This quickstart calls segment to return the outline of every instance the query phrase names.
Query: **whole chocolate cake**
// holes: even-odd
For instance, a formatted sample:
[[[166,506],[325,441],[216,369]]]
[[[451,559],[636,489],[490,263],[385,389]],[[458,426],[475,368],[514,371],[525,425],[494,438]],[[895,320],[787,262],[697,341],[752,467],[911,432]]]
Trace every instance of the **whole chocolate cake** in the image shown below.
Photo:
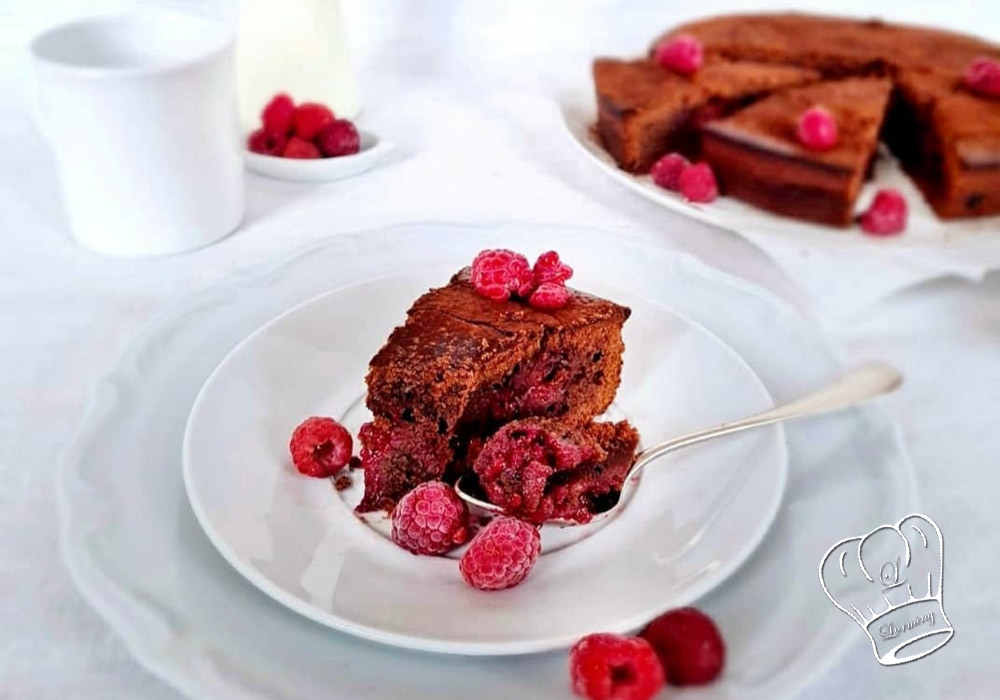
[[[649,59],[632,61],[598,58],[593,65],[598,108],[597,130],[607,150],[625,171],[643,173],[663,154],[676,150],[692,157],[702,157],[722,172],[722,191],[781,214],[846,225],[851,218],[854,167],[839,187],[825,181],[815,188],[808,180],[821,169],[823,158],[787,153],[784,170],[777,159],[773,130],[751,126],[761,115],[752,102],[809,83],[881,76],[892,83],[891,98],[887,101],[883,89],[871,89],[855,103],[853,112],[866,123],[881,123],[881,137],[906,168],[938,215],[944,218],[1000,214],[1000,100],[969,89],[962,77],[977,58],[1000,59],[1000,46],[972,37],[930,28],[897,25],[875,20],[858,20],[792,13],[719,16],[678,26],[655,39],[649,55],[663,42],[682,35],[697,38],[703,50],[705,64],[689,77],[674,74]],[[751,66],[758,81],[736,80],[747,88],[730,95],[716,94],[704,86],[735,66]],[[772,100],[766,110],[786,109],[785,123],[796,118],[802,104],[788,91],[785,97]],[[840,87],[816,88],[816,100],[835,100]],[[766,73],[780,69],[798,71],[798,78]],[[857,161],[868,161],[878,145],[871,141],[869,154],[858,153]],[[826,188],[830,198],[817,204],[813,196]],[[770,188],[760,173],[775,174]],[[851,150],[868,138],[851,139]],[[807,173],[801,187],[793,186],[801,174]],[[738,114],[742,108],[751,112],[744,118]],[[708,133],[703,144],[698,132]]]

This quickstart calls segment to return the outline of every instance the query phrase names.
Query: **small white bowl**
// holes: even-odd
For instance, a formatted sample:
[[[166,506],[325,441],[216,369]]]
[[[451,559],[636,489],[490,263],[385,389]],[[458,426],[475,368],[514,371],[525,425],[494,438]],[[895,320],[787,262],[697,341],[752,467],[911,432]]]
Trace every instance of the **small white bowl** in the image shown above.
[[[269,177],[288,181],[311,182],[333,181],[350,177],[369,170],[386,154],[395,147],[392,143],[381,139],[369,132],[359,129],[360,149],[358,153],[352,155],[314,159],[293,159],[254,153],[244,148],[244,158],[247,169],[255,173]]]

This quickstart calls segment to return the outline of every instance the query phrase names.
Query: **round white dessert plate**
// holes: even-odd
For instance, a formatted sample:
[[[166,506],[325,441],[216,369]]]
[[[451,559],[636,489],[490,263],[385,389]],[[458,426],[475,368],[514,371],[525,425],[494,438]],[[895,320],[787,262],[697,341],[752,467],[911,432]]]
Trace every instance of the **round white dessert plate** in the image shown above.
[[[723,196],[708,204],[688,202],[680,194],[656,186],[649,175],[635,175],[620,169],[601,143],[595,131],[596,110],[591,79],[581,74],[572,78],[555,78],[554,97],[566,135],[591,165],[620,184],[655,203],[686,216],[738,233],[763,249],[795,247],[804,255],[819,252],[832,255],[853,254],[860,260],[888,258],[907,261],[912,264],[975,277],[983,267],[1000,266],[1000,220],[999,216],[945,221],[937,218],[913,182],[902,171],[897,161],[884,149],[880,150],[872,179],[864,185],[857,203],[857,212],[864,211],[880,188],[896,188],[906,197],[909,213],[907,227],[902,235],[876,238],[865,234],[856,226],[844,229],[776,215],[731,197]]]
[[[458,268],[482,248],[504,246],[530,251],[555,247],[577,266],[580,286],[640,293],[651,304],[673,309],[720,338],[751,366],[777,402],[787,401],[818,386],[843,370],[824,335],[786,304],[752,286],[708,268],[689,257],[642,243],[622,231],[612,235],[577,228],[517,223],[478,227],[432,223],[342,235],[272,266],[237,276],[201,293],[158,319],[130,346],[113,372],[99,383],[83,427],[65,453],[58,477],[62,551],[70,573],[86,598],[119,633],[139,663],[187,696],[201,700],[315,700],[466,700],[570,700],[565,650],[526,656],[468,658],[408,651],[366,641],[313,622],[262,594],[221,557],[203,533],[187,501],[182,477],[181,448],[187,418],[199,390],[222,359],[264,322],[332,288]],[[892,423],[878,404],[785,426],[789,463],[787,487],[771,530],[751,556],[722,584],[695,603],[718,621],[728,646],[726,671],[720,681],[697,692],[704,700],[779,700],[793,694],[864,638],[823,593],[815,571],[829,545],[915,510],[911,469]],[[588,541],[614,536],[615,520]],[[596,601],[580,600],[575,607],[582,617]],[[307,506],[315,483],[302,482]],[[503,606],[506,599],[484,596],[485,604]],[[372,546],[381,550],[383,537],[371,532]],[[549,623],[520,616],[526,627]],[[284,436],[276,436],[273,449],[283,451]],[[534,595],[530,578],[519,591]]]
[[[646,471],[634,495],[612,521],[587,539],[542,555],[525,584],[503,592],[481,592],[464,583],[455,559],[412,555],[376,532],[351,510],[356,498],[342,498],[328,480],[301,476],[289,461],[288,440],[295,426],[309,415],[343,418],[354,436],[369,413],[351,409],[360,404],[368,363],[414,300],[432,286],[443,286],[460,266],[440,266],[416,273],[390,276],[333,291],[292,310],[255,332],[222,362],[203,387],[191,412],[184,443],[184,478],[194,511],[212,543],[241,574],[274,599],[318,622],[377,641],[428,651],[462,654],[520,654],[568,646],[592,629],[628,632],[665,610],[690,603],[724,581],[758,544],[776,514],[787,476],[787,455],[779,426],[719,440],[664,458]],[[747,364],[715,336],[663,305],[589,277],[597,261],[579,255],[566,258],[579,267],[575,285],[632,308],[623,332],[626,347],[622,380],[615,402],[649,444],[773,407],[766,390]],[[553,527],[547,538],[574,529]],[[535,243],[530,258],[542,252]]]
[[[373,133],[359,129],[360,144],[358,153],[352,155],[314,159],[301,159],[285,158],[254,153],[244,148],[244,159],[247,169],[258,174],[281,180],[307,182],[322,182],[343,179],[368,171],[394,148],[394,144],[378,137]]]

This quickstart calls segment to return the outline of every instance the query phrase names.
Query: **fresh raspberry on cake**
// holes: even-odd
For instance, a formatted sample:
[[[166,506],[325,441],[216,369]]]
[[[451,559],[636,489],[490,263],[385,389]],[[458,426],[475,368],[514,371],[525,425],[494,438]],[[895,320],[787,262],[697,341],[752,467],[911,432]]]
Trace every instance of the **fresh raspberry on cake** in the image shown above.
[[[335,120],[320,129],[317,135],[315,141],[323,155],[329,157],[338,157],[358,153],[360,148],[360,140],[358,132],[354,125],[349,120]]]
[[[491,591],[506,589],[518,585],[530,574],[540,553],[541,547],[540,535],[536,528],[515,518],[501,516],[494,519],[476,535],[459,562],[460,572],[467,583],[480,590]]]
[[[798,122],[797,134],[799,141],[808,149],[821,151],[828,150],[836,145],[839,139],[837,123],[833,115],[826,109],[820,106],[813,106],[802,113]]]
[[[670,611],[653,620],[641,633],[641,637],[648,641],[660,659],[668,682],[674,685],[695,685],[708,683],[719,677],[725,662],[725,644],[717,627],[710,617],[696,609],[688,607]]]
[[[415,554],[428,555],[440,555],[467,541],[469,536],[468,510],[466,505],[449,485],[439,481],[422,483],[404,496],[393,509],[391,538],[397,545]]]
[[[293,136],[288,141],[282,152],[282,156],[286,158],[299,159],[316,159],[321,158],[321,154],[317,147],[310,141],[304,139],[297,136]]]
[[[1000,98],[1000,60],[982,56],[975,59],[966,70],[964,77],[965,84],[975,92],[988,97]]]
[[[557,310],[563,308],[569,303],[571,296],[569,291],[564,284],[550,282],[546,282],[539,285],[531,294],[528,300],[529,305],[533,308],[545,311]]]
[[[883,189],[878,192],[869,208],[861,215],[860,222],[862,229],[867,233],[878,236],[894,235],[902,232],[906,226],[908,210],[906,200],[898,191],[891,189]]]
[[[495,301],[505,301],[513,295],[524,297],[529,296],[534,286],[534,280],[532,270],[525,256],[506,249],[481,251],[473,261],[471,269],[471,283],[480,295]]]
[[[559,254],[555,251],[547,251],[539,256],[533,267],[533,279],[536,286],[546,283],[565,284],[565,282],[573,276],[573,269],[561,260]]]
[[[331,476],[347,465],[352,456],[353,442],[350,433],[334,419],[326,417],[310,417],[301,423],[292,434],[289,447],[294,465],[300,473],[310,476],[323,478]]]
[[[681,194],[689,201],[697,203],[709,203],[716,199],[719,193],[715,175],[708,163],[701,162],[685,167],[681,172],[678,182],[678,187]]]
[[[680,176],[683,170],[690,165],[688,159],[678,153],[670,153],[657,160],[653,165],[650,173],[654,183],[660,187],[673,191],[678,191],[680,187]]]
[[[275,95],[272,99],[264,108],[261,115],[262,124],[265,131],[271,134],[287,137],[293,129],[295,106],[293,100],[289,95],[283,93]]]
[[[334,121],[335,117],[331,110],[322,104],[306,102],[296,107],[294,113],[294,127],[295,135],[310,142],[326,126]]]
[[[584,637],[570,651],[569,663],[572,688],[577,695],[588,700],[650,700],[658,694],[665,684],[664,671],[655,651],[645,639],[598,632]]]
[[[681,35],[669,39],[657,46],[654,55],[656,60],[661,66],[679,74],[688,75],[695,73],[703,64],[703,48],[701,43],[697,38],[687,35]]]
[[[265,155],[277,156],[281,156],[286,146],[287,140],[284,135],[269,132],[263,128],[255,131],[248,137],[248,149],[252,152]]]

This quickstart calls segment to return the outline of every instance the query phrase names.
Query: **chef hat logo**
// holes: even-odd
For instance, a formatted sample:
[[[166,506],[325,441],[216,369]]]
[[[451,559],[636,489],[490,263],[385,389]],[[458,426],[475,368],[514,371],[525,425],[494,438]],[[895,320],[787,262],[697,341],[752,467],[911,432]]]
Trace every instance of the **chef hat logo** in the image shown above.
[[[897,665],[921,658],[940,648],[955,634],[943,610],[943,538],[937,525],[924,515],[914,514],[901,519],[896,525],[884,525],[863,536],[845,539],[833,546],[821,560],[819,570],[821,584],[831,601],[859,624],[871,640],[874,653],[881,665]]]

